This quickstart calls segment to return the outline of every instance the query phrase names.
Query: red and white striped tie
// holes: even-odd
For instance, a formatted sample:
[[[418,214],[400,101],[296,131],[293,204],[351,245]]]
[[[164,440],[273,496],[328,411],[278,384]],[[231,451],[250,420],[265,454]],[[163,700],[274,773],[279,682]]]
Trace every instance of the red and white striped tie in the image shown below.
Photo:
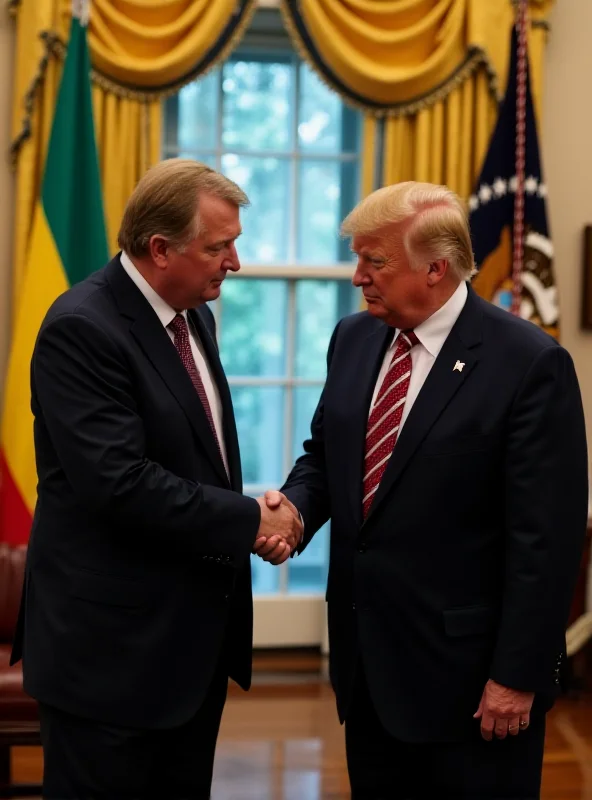
[[[363,517],[366,518],[396,442],[411,378],[412,364],[410,349],[419,341],[413,331],[403,331],[398,335],[395,351],[388,370],[379,389],[375,404],[368,418],[366,438],[363,489]]]

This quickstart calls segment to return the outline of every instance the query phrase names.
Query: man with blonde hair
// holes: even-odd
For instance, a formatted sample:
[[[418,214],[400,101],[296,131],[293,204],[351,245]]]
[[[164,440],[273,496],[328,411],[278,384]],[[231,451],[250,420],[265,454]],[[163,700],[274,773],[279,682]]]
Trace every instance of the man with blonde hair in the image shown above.
[[[264,501],[243,496],[240,458],[230,393],[217,351],[213,316],[206,303],[218,297],[226,274],[240,269],[235,243],[241,232],[239,210],[248,199],[238,186],[204,164],[174,158],[156,165],[140,180],[127,205],[118,238],[122,251],[104,268],[62,295],[50,309],[39,332],[32,361],[32,402],[39,483],[14,660],[23,657],[24,689],[39,701],[44,759],[44,798],[51,800],[128,799],[204,800],[209,797],[216,739],[230,675],[246,690],[251,680],[252,612],[250,558],[255,538],[272,536],[276,550],[289,552],[301,537],[301,525],[288,508],[269,510]]]
[[[565,648],[565,628],[585,534],[587,511],[587,458],[582,404],[572,359],[558,343],[532,324],[516,318],[477,297],[468,283],[474,267],[467,221],[460,200],[446,187],[410,182],[380,189],[363,201],[342,223],[358,260],[353,283],[362,288],[368,310],[340,321],[329,344],[327,381],[311,425],[311,436],[281,491],[266,494],[271,507],[282,503],[300,512],[304,521],[303,550],[317,530],[331,518],[331,551],[327,593],[330,643],[330,672],[341,720],[345,722],[347,756],[353,800],[539,798],[546,713],[558,689]],[[262,557],[277,558],[273,542],[262,539],[255,546]]]

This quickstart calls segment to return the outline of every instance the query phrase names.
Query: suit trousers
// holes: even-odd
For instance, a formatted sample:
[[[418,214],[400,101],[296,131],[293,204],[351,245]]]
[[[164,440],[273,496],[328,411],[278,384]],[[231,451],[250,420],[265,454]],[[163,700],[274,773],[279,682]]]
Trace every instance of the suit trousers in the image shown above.
[[[347,762],[353,800],[456,800],[538,800],[540,791],[546,717],[542,714],[532,718],[528,729],[504,740],[495,739],[488,743],[481,737],[479,724],[476,720],[474,735],[464,742],[410,743],[393,738],[382,726],[370,696],[361,664],[358,668],[351,706],[345,722]]]
[[[192,718],[182,726],[173,729],[143,730],[124,728],[78,717],[40,703],[41,734],[44,757],[43,800],[153,800],[165,798],[169,800],[209,800],[216,742],[227,692],[228,670],[218,669],[203,704]]]

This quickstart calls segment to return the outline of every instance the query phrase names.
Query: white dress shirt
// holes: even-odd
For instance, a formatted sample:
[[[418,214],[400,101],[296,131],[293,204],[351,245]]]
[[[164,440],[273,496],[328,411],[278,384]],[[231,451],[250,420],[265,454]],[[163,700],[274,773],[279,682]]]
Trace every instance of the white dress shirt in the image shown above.
[[[466,302],[468,294],[466,283],[462,281],[454,293],[444,305],[426,320],[413,330],[420,342],[411,349],[412,368],[409,387],[400,424],[399,434],[424,383],[445,341],[458,318]],[[375,403],[378,392],[390,365],[395,349],[396,342],[401,330],[396,329],[394,337],[386,352],[376,384],[369,412],[370,414]]]
[[[229,475],[226,449],[223,434],[223,422],[222,408],[219,394],[208,364],[203,346],[187,315],[187,311],[183,309],[182,313],[188,325],[190,344],[193,357],[200,374],[209,403],[226,471]],[[150,285],[137,269],[127,254],[122,252],[120,258],[122,266],[130,278],[141,292],[151,306],[170,338],[174,343],[174,335],[168,326],[177,313]]]

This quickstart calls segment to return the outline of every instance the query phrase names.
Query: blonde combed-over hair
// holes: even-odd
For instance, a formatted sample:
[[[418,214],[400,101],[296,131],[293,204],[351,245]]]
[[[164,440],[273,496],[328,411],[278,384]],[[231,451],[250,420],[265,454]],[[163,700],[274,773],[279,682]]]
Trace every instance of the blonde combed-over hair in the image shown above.
[[[371,235],[383,236],[388,239],[400,232],[411,269],[419,269],[422,264],[442,259],[447,259],[451,272],[460,280],[468,280],[476,272],[466,212],[459,197],[446,186],[412,181],[408,181],[384,187],[375,191],[358,204],[343,221],[341,229],[342,236]]]

